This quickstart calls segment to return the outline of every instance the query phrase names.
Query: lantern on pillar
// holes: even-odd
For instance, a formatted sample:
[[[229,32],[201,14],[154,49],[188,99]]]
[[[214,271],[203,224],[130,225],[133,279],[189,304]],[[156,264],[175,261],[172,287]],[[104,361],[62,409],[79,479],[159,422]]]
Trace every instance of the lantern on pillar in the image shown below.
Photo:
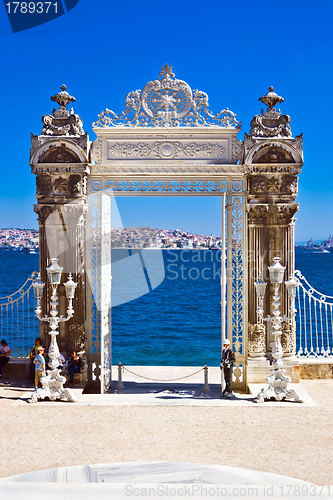
[[[268,267],[270,276],[270,279],[271,283],[276,284],[280,284],[284,281],[283,280],[285,269],[280,263],[280,258],[278,257],[274,257],[276,258],[273,258],[274,263],[272,266]]]
[[[46,268],[48,275],[49,281],[52,286],[57,286],[60,284],[61,280],[61,276],[63,269],[63,268],[59,266],[58,261],[60,259],[54,258],[51,259],[52,265],[51,263],[50,267]]]

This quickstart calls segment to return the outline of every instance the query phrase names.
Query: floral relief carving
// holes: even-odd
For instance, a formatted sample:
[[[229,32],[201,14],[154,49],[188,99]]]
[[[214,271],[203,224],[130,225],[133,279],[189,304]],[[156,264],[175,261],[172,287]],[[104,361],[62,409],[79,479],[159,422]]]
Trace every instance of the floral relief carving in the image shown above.
[[[296,348],[296,346],[295,325],[293,325],[289,322],[287,321],[283,321],[281,327],[282,332],[281,337],[281,343],[284,353],[286,353],[291,354],[295,352]]]
[[[54,180],[54,188],[55,192],[59,194],[63,194],[67,192],[68,186],[68,182],[67,178],[60,177]]]
[[[294,216],[298,209],[298,206],[295,204],[283,204],[269,205],[263,204],[261,205],[257,204],[254,206],[248,206],[248,210],[249,224],[259,225],[263,225],[267,224],[272,225],[289,225],[293,220]]]
[[[38,175],[36,179],[36,189],[37,195],[47,195],[51,193],[52,193],[53,189],[52,183],[52,179],[50,175]]]
[[[257,178],[252,178],[250,182],[251,182],[251,193],[257,194],[261,194],[266,192],[267,187],[266,178],[260,177],[255,177]]]
[[[297,193],[297,180],[294,176],[290,176],[286,175],[282,177],[281,188],[281,192],[284,194],[289,194],[296,195]]]
[[[266,222],[268,209],[268,205],[257,205],[255,206],[250,208],[248,213],[249,215],[249,223],[252,224],[258,224],[256,225],[265,224]]]
[[[201,144],[192,143],[188,144],[184,144],[182,148],[185,156],[195,157],[200,156],[209,156],[216,157],[220,156],[224,153],[225,149],[223,146],[216,144]]]
[[[279,207],[279,209],[277,215],[277,222],[280,224],[287,224],[289,225],[293,220],[294,216],[298,210],[298,206],[282,206],[284,207]]]
[[[242,161],[243,151],[243,142],[237,139],[237,137],[233,136],[232,139],[232,157],[233,161]]]
[[[82,188],[81,176],[79,175],[70,175],[68,183],[69,193],[73,195],[82,193],[81,192]]]
[[[92,149],[92,158],[97,164],[101,164],[102,162],[102,139],[103,138],[99,137],[93,142]]]
[[[202,156],[205,157],[220,157],[225,152],[225,148],[223,145],[215,143],[181,143],[177,141],[170,141],[166,142],[156,142],[151,145],[148,143],[118,143],[109,146],[109,156],[124,157],[154,158],[169,159],[183,157],[193,158]]]
[[[118,157],[129,157],[134,156],[145,157],[150,155],[151,149],[149,145],[144,143],[132,144],[127,143],[123,144],[118,143],[113,146],[109,146],[109,154]]]
[[[248,338],[249,354],[259,354],[265,353],[266,349],[266,332],[265,328],[263,324],[253,324],[249,323],[248,332]]]
[[[272,194],[280,192],[279,191],[279,185],[280,183],[278,178],[270,177],[272,178],[267,179],[267,189],[268,193]]]

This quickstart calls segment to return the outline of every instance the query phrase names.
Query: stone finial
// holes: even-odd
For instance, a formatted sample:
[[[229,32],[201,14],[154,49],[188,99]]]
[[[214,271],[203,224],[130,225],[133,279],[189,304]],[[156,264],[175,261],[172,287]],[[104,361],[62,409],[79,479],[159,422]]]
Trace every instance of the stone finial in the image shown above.
[[[264,113],[262,109],[260,115],[255,115],[251,122],[250,136],[253,137],[271,138],[276,137],[291,137],[292,133],[289,125],[290,121],[290,116],[286,115],[281,115],[280,109],[276,110],[274,106],[279,103],[284,102],[284,98],[276,94],[272,85],[267,94],[259,98],[260,101],[265,104],[268,108]]]
[[[67,87],[64,83],[61,87],[61,92],[51,97],[51,101],[56,102],[59,104],[60,108],[66,108],[66,107],[70,102],[74,102],[76,101],[75,97],[74,97],[70,95],[66,91]]]
[[[172,66],[169,66],[167,63],[166,65],[162,67],[161,73],[159,75],[160,78],[165,78],[167,79],[169,77],[174,78],[175,76],[175,75],[172,70]]]
[[[269,110],[275,106],[276,104],[284,102],[284,98],[280,96],[277,95],[274,91],[274,87],[270,86],[268,90],[270,91],[266,94],[266,95],[259,98],[259,100],[267,106]]]
[[[57,109],[53,109],[52,114],[43,116],[42,121],[44,125],[41,135],[60,136],[84,136],[83,123],[80,117],[74,113],[73,108],[69,111],[67,108],[68,104],[77,100],[66,91],[67,87],[63,84],[61,87],[61,92],[52,96],[50,100],[60,105]]]

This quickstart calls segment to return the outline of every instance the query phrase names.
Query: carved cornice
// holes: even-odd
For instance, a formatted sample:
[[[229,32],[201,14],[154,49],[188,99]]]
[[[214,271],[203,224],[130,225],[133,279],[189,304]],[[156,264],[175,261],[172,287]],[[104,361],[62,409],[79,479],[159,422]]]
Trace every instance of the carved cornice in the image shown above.
[[[244,168],[244,173],[249,174],[292,174],[297,175],[301,173],[302,169],[302,164],[277,164],[279,165],[273,164],[253,164],[249,165],[244,165],[243,170]]]
[[[127,174],[167,175],[185,175],[202,174],[206,176],[221,174],[231,174],[244,175],[244,169],[242,165],[161,165],[155,165],[111,165],[106,166],[92,165],[91,170],[92,174],[118,175]]]
[[[63,164],[55,166],[54,164],[38,164],[32,166],[32,173],[36,175],[47,174],[62,174],[79,173],[84,174],[82,173],[90,174],[90,166],[86,164],[69,164],[63,165]]]
[[[255,205],[247,205],[248,221],[250,225],[257,225],[261,226],[266,225],[266,226],[273,225],[283,226],[292,224],[294,221],[294,217],[298,210],[298,204],[257,204]]]

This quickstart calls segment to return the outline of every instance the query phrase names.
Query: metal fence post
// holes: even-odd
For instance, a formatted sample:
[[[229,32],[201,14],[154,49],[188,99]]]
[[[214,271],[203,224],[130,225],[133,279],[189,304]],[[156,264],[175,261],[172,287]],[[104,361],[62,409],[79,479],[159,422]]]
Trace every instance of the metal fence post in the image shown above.
[[[116,388],[119,389],[124,389],[125,387],[122,380],[122,369],[123,367],[121,362],[119,362],[118,367],[118,380]]]
[[[208,384],[208,367],[206,364],[204,367],[204,386],[202,392],[209,392],[211,391]]]

